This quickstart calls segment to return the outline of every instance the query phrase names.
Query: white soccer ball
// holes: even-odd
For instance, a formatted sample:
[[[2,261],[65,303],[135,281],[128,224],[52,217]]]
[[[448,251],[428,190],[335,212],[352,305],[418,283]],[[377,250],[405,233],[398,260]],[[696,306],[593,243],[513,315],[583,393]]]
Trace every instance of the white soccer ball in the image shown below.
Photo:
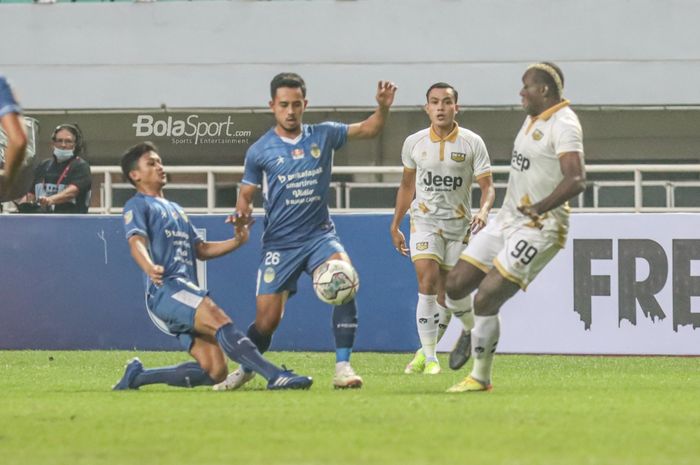
[[[355,296],[359,288],[359,278],[353,266],[348,262],[341,260],[330,260],[317,267],[313,274],[313,287],[316,294],[320,300],[331,305],[341,305],[351,301]]]

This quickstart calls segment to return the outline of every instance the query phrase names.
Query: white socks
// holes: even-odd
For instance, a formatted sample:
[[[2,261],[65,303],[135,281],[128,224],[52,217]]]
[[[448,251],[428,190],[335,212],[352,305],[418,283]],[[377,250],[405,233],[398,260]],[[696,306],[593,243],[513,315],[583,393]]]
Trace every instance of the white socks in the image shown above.
[[[436,304],[439,314],[437,341],[440,341],[446,330],[450,322],[452,317],[452,313],[449,309],[442,305],[438,301]]]
[[[427,295],[418,293],[418,303],[416,309],[416,319],[418,334],[421,342],[423,354],[429,359],[436,359],[436,348],[438,336],[438,325],[440,318],[440,313],[438,307],[436,295]]]
[[[500,322],[499,315],[493,315],[491,316],[476,316],[474,328],[471,333],[473,366],[471,376],[476,379],[489,385],[491,380],[493,360],[500,334]]]
[[[459,318],[467,332],[471,331],[474,326],[473,299],[471,294],[463,298],[454,300],[447,295],[445,295],[445,302],[447,307],[452,314],[458,318]]]

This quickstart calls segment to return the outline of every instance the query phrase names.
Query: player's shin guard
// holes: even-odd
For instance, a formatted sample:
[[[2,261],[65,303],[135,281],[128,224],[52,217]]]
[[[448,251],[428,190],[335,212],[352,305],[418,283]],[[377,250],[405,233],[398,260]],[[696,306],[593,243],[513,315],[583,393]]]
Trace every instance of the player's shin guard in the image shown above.
[[[493,315],[491,316],[476,316],[474,329],[472,331],[472,356],[474,360],[471,376],[479,381],[486,384],[490,384],[491,380],[493,360],[500,335],[500,320],[499,315]]]
[[[437,337],[437,341],[440,341],[445,332],[448,327],[452,317],[452,314],[450,310],[438,302],[436,305],[439,313],[438,332]]]
[[[474,326],[473,297],[471,294],[463,298],[459,299],[452,299],[446,295],[445,298],[445,302],[447,307],[455,317],[459,318],[467,332],[471,331]]]
[[[216,338],[223,351],[233,360],[243,365],[260,374],[268,380],[278,375],[281,370],[271,363],[264,359],[254,343],[231,323],[227,323],[219,328],[216,333]]]
[[[332,320],[336,349],[336,362],[345,362],[349,361],[351,352],[353,347],[358,324],[357,309],[357,305],[354,298],[352,301],[342,305],[335,306],[333,312]]]
[[[141,386],[153,384],[166,384],[171,386],[191,388],[198,386],[215,384],[214,380],[205,372],[197,362],[187,362],[178,365],[144,370],[135,377],[132,383],[132,388],[137,388]]]
[[[418,301],[416,309],[416,320],[418,333],[422,348],[423,354],[429,359],[436,359],[436,348],[438,336],[439,311],[437,304],[437,295],[427,295],[418,293]]]

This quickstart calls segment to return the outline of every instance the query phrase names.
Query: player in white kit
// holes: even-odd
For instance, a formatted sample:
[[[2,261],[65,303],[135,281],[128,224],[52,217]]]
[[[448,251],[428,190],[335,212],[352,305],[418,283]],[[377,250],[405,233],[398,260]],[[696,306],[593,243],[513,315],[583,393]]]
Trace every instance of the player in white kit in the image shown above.
[[[397,251],[405,256],[410,252],[399,226],[409,207],[411,219],[410,254],[416,270],[418,285],[418,303],[416,309],[416,320],[421,346],[405,369],[405,373],[438,374],[441,370],[436,355],[436,346],[451,317],[444,305],[444,289],[447,273],[457,262],[470,234],[478,232],[486,223],[495,196],[488,153],[481,137],[467,129],[459,127],[455,120],[458,109],[458,93],[450,84],[439,82],[431,86],[426,93],[427,102],[425,108],[431,122],[430,127],[411,135],[405,140],[402,151],[403,175],[397,195],[395,211],[390,230],[393,244]],[[458,367],[466,363],[469,355],[468,347],[473,318],[470,304],[456,313],[465,327],[454,352],[455,356],[466,353]],[[481,188],[480,210],[474,217],[471,213],[471,189],[475,179]],[[451,356],[450,365],[454,366]]]
[[[567,201],[585,189],[585,173],[581,127],[578,118],[569,106],[569,101],[562,98],[564,78],[560,69],[549,61],[529,66],[522,78],[523,86],[520,92],[523,107],[528,115],[515,140],[506,195],[503,206],[495,218],[466,247],[458,263],[448,275],[446,287],[448,309],[457,311],[464,306],[471,292],[477,289],[474,300],[475,325],[471,334],[473,366],[471,373],[464,380],[450,388],[447,392],[490,391],[493,359],[500,333],[499,311],[501,306],[520,289],[525,290],[528,285],[565,244],[568,229],[569,209]]]

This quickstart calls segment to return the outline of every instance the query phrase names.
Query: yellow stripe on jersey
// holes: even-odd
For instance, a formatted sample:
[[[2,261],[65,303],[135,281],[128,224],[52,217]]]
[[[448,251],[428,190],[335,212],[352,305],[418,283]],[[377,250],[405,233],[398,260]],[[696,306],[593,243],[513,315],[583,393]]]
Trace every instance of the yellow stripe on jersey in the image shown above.
[[[491,177],[492,175],[493,174],[489,171],[487,171],[475,177],[475,180],[479,180],[486,177]]]
[[[534,117],[530,117],[530,122],[525,132],[525,135],[529,133],[535,123],[540,120],[545,121],[551,118],[552,115],[561,109],[570,105],[570,101],[564,98],[561,102],[549,108],[538,115]]]
[[[527,285],[520,279],[508,272],[498,260],[494,258],[494,265],[501,275],[506,279],[512,282],[517,285],[523,290],[526,291]]]
[[[430,211],[428,207],[424,202],[420,202],[418,205],[418,206],[422,213],[429,213],[429,211]]]

